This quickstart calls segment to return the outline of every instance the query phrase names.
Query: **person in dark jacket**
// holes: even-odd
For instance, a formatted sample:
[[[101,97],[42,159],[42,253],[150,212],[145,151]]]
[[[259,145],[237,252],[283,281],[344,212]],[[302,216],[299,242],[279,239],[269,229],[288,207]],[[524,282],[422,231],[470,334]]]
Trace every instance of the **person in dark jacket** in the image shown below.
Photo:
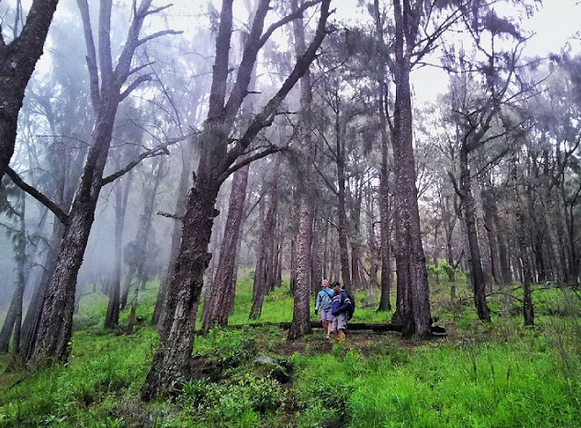
[[[333,318],[331,330],[333,332],[335,340],[345,340],[345,332],[347,328],[348,317],[348,313],[352,308],[352,303],[346,292],[342,290],[339,282],[336,281],[332,283],[333,292],[334,290],[332,312]]]

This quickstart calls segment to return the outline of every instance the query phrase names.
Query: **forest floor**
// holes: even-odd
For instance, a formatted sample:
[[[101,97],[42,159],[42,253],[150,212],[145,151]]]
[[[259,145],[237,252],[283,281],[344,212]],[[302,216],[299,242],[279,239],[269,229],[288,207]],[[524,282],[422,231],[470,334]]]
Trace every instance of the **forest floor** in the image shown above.
[[[581,310],[576,299],[558,290],[542,290],[535,294],[537,325],[533,328],[524,327],[518,310],[491,299],[493,323],[479,323],[472,307],[461,302],[434,304],[434,316],[441,318],[435,324],[446,329],[446,334],[430,340],[402,340],[400,332],[348,329],[345,342],[326,339],[321,327],[313,328],[313,334],[297,340],[287,341],[288,330],[280,326],[292,319],[292,300],[287,291],[280,288],[266,297],[260,321],[248,322],[252,291],[252,280],[243,276],[237,290],[235,311],[230,320],[231,326],[195,337],[192,379],[183,385],[183,390],[174,398],[145,403],[138,399],[158,341],[157,331],[144,320],[133,334],[126,334],[127,311],[123,312],[117,332],[102,328],[107,299],[97,290],[83,295],[75,322],[69,361],[65,366],[55,365],[30,372],[9,367],[10,355],[0,355],[0,427],[117,428],[129,427],[222,428],[463,428],[470,427],[493,428],[541,427],[578,428],[581,412]],[[386,326],[392,314],[376,312],[373,305],[359,304],[352,325]],[[158,289],[152,285],[141,296],[137,315],[145,320],[150,319]]]

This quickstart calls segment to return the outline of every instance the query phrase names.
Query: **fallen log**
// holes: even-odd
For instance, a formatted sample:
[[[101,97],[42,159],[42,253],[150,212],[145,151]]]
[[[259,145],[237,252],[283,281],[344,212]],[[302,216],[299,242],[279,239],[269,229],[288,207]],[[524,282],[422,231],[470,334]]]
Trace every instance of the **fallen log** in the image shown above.
[[[361,323],[354,322],[348,324],[348,331],[362,331],[367,330],[377,332],[387,332],[392,331],[397,332],[401,332],[404,326],[395,324]],[[238,329],[249,327],[255,328],[260,327],[277,327],[283,329],[289,329],[291,324],[290,322],[273,323],[274,322],[259,322],[255,323],[240,324],[232,325],[228,325],[227,328]],[[446,335],[446,328],[439,326],[431,326],[432,333],[439,335]],[[311,321],[311,328],[315,329],[318,328],[322,328],[320,321]]]

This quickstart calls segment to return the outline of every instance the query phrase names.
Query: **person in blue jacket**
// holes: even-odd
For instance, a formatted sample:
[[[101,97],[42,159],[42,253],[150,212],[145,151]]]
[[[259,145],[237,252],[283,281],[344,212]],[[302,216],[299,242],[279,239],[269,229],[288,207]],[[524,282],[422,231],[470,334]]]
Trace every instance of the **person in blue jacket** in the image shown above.
[[[315,306],[315,315],[321,310],[321,320],[323,328],[327,339],[331,338],[330,337],[332,320],[333,320],[333,316],[331,312],[333,303],[332,301],[334,293],[332,289],[329,288],[329,282],[327,279],[323,279],[321,283],[322,289],[317,295]]]
[[[331,330],[333,332],[335,340],[345,340],[345,333],[349,316],[348,313],[353,308],[351,300],[346,292],[342,290],[339,281],[336,281],[332,283],[333,292],[334,290],[332,312],[333,318]]]

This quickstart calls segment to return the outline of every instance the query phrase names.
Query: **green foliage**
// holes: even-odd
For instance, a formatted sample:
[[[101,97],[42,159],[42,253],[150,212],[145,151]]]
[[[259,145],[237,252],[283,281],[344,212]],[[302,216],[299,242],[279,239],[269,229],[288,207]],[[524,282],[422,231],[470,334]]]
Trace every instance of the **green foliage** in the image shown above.
[[[174,401],[142,402],[138,398],[158,340],[156,331],[144,322],[133,335],[123,335],[103,329],[102,322],[106,308],[106,299],[99,291],[83,295],[75,322],[70,358],[66,366],[56,365],[28,373],[15,369],[4,371],[10,361],[9,356],[0,356],[0,427],[355,427],[495,427],[547,427],[576,428],[581,417],[581,356],[581,300],[575,292],[553,288],[534,291],[537,328],[524,327],[521,313],[506,309],[516,306],[517,301],[495,296],[489,300],[494,311],[492,324],[478,321],[470,299],[459,298],[456,313],[452,310],[446,286],[433,293],[440,324],[448,327],[450,338],[427,342],[401,341],[396,334],[376,334],[362,347],[355,334],[348,334],[346,342],[332,346],[318,334],[305,339],[302,348],[286,341],[286,333],[277,327],[215,328],[206,336],[195,336],[194,377],[183,385],[183,391]],[[266,297],[262,321],[290,321],[292,302],[284,286]],[[251,301],[251,279],[241,273],[241,285],[233,318],[245,324]],[[292,382],[282,386],[272,375],[272,369],[256,362],[259,354],[269,355],[292,374]],[[146,317],[151,313],[157,291],[156,284],[151,284],[140,295],[138,315]],[[391,314],[375,312],[374,308],[359,305],[355,321],[388,322]],[[459,296],[470,288],[465,282],[457,281]],[[278,355],[297,349],[290,359]],[[366,293],[357,293],[357,299],[367,299]]]

